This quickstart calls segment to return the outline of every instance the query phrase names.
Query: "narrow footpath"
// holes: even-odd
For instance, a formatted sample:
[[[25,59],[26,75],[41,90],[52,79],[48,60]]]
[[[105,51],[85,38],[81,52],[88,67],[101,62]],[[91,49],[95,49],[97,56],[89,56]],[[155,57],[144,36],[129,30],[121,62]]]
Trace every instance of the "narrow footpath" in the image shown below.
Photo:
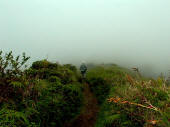
[[[64,127],[94,127],[96,122],[97,114],[99,109],[96,98],[90,90],[89,86],[88,84],[84,84],[84,92],[83,92],[85,100],[84,98],[84,106],[81,113],[77,118],[67,125]]]

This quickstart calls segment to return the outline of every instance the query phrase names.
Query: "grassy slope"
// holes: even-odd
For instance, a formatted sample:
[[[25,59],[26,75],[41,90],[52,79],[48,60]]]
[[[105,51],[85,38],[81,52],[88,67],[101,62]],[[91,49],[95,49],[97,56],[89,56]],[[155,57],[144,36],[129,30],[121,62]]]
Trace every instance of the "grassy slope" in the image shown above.
[[[100,103],[100,110],[96,124],[96,127],[134,127],[140,127],[147,126],[145,127],[153,126],[164,127],[168,127],[169,123],[168,121],[170,118],[169,113],[170,115],[169,103],[170,105],[169,92],[169,88],[164,86],[164,81],[162,78],[158,78],[158,80],[153,80],[145,79],[135,75],[128,70],[114,65],[115,66],[102,66],[94,68],[90,70],[87,76],[88,81],[92,90],[96,95],[97,98]],[[112,98],[110,104],[107,99]],[[109,91],[105,90],[109,87]],[[154,109],[158,109],[157,111]]]

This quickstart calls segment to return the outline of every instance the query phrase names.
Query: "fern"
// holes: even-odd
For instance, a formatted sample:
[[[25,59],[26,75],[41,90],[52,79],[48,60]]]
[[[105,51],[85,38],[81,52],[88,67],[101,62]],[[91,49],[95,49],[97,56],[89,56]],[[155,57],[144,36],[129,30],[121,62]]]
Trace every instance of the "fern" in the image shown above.
[[[0,122],[0,126],[8,126],[8,127],[12,126],[12,127],[24,125],[29,125],[29,122],[27,118],[24,113],[9,109],[5,108],[2,108],[0,111],[0,120],[1,118]]]

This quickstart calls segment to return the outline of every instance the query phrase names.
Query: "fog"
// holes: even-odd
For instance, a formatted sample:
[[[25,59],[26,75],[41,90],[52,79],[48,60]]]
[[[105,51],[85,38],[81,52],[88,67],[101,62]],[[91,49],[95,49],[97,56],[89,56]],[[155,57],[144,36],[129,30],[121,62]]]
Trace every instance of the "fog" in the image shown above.
[[[166,73],[170,70],[170,0],[0,0],[0,50],[6,52],[12,50],[16,54],[20,54],[24,52],[31,57],[31,61],[49,58],[47,59],[51,61],[57,61],[61,63],[70,63],[77,64],[83,61],[101,63],[115,63],[129,68],[134,67],[138,67],[148,75],[155,76],[160,74],[161,72]]]

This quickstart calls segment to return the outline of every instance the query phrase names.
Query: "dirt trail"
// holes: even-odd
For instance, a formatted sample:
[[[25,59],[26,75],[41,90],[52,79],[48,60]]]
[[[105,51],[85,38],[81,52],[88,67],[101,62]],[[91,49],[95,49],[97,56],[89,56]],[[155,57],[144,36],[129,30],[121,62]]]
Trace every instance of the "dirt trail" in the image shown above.
[[[96,98],[94,96],[92,92],[91,92],[88,84],[84,84],[84,92],[83,92],[85,99],[84,101],[85,105],[81,113],[77,118],[67,125],[64,127],[94,127],[96,120],[97,114],[99,109]]]

